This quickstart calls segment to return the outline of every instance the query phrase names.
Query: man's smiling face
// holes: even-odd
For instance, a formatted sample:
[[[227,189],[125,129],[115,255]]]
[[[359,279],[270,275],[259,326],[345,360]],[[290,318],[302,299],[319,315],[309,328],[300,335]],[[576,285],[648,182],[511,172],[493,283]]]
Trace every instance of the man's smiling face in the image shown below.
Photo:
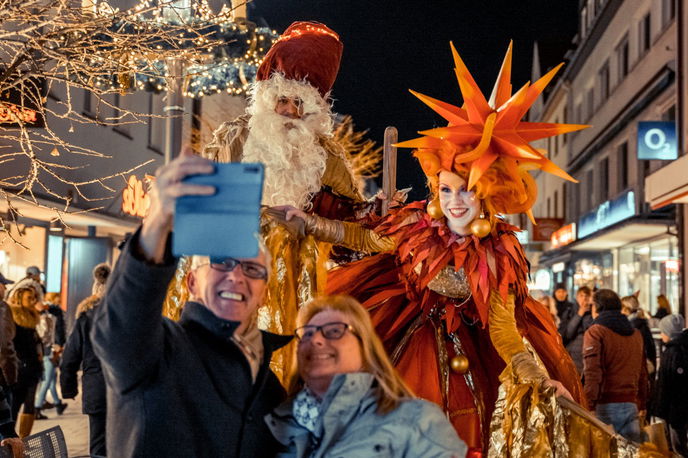
[[[247,277],[241,265],[236,265],[230,272],[224,272],[214,268],[209,264],[202,264],[190,272],[188,278],[188,284],[193,300],[202,303],[218,317],[222,319],[241,322],[240,331],[249,323],[250,319],[262,302],[267,283],[267,279]],[[239,261],[252,263],[266,268],[267,256],[261,251],[256,258],[245,259]]]

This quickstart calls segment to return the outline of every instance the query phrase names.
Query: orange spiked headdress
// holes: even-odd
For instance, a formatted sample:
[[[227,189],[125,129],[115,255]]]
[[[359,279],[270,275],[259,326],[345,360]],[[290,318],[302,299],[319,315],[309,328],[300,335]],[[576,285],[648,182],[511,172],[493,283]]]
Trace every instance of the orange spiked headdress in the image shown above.
[[[455,64],[455,71],[464,103],[461,108],[415,92],[411,92],[448,122],[448,126],[419,132],[422,137],[399,143],[395,146],[417,149],[413,153],[418,159],[425,174],[432,180],[442,169],[467,176],[469,190],[487,181],[482,198],[495,200],[491,206],[498,213],[526,213],[534,221],[531,210],[536,194],[535,184],[528,171],[534,169],[539,169],[573,182],[578,182],[528,143],[536,140],[583,129],[587,125],[526,122],[521,120],[563,64],[557,66],[533,84],[527,83],[512,95],[511,77],[512,43],[510,43],[489,102],[484,96],[452,43],[450,44]]]

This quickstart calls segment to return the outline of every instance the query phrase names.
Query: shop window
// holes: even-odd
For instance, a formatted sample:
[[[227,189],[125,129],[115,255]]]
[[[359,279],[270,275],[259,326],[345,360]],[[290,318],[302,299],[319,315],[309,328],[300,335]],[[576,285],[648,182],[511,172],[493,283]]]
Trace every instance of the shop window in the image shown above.
[[[651,45],[651,16],[649,12],[641,19],[638,25],[639,49],[639,56],[644,55],[649,49]]]
[[[558,218],[559,217],[558,204],[558,191],[555,190],[554,193],[553,200],[554,204],[553,215],[554,218]]]
[[[594,179],[594,173],[592,169],[587,172],[586,177],[586,191],[584,192],[586,205],[586,211],[592,209],[593,207]]]
[[[159,94],[149,93],[149,114],[151,114],[148,124],[148,148],[156,152],[162,154],[164,149],[165,119],[162,117],[164,113],[163,110],[164,106],[163,95]]]
[[[667,110],[663,112],[661,117],[662,121],[666,121],[668,122],[677,120],[676,119],[676,105],[671,105]]]
[[[547,208],[546,214],[548,219],[551,215],[550,211],[551,209],[551,200],[548,196],[546,203],[547,202],[546,208]]]
[[[618,187],[618,192],[624,191],[628,186],[628,145],[626,141],[618,146],[617,152],[618,156],[618,172],[617,174],[619,186]]]
[[[609,61],[607,60],[602,66],[598,72],[598,76],[600,92],[600,102],[604,102],[609,96],[610,82],[610,78]]]
[[[669,25],[670,22],[675,18],[676,14],[676,0],[662,0],[662,26],[663,28]]]
[[[114,97],[113,110],[113,116],[115,124],[114,129],[117,132],[131,139],[131,115],[127,116],[126,113],[130,111],[129,106],[132,100],[127,96],[123,96],[118,93],[116,93]]]
[[[607,201],[609,197],[608,185],[609,181],[609,158],[604,158],[599,165],[599,178],[598,182],[599,186],[599,201],[602,202]]]
[[[627,75],[629,71],[629,43],[628,34],[626,34],[619,44],[616,49],[617,67],[618,77],[617,77],[619,84],[623,81]]]
[[[586,115],[586,119],[589,120],[593,115],[595,110],[595,106],[594,87],[593,89],[592,87],[588,89],[586,96],[586,109],[587,107]]]

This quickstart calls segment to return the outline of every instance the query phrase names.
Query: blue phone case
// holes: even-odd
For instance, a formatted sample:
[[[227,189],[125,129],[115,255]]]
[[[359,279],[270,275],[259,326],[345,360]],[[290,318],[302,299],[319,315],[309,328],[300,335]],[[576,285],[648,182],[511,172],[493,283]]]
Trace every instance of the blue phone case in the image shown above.
[[[259,163],[224,163],[215,165],[216,171],[211,175],[196,175],[187,177],[184,181],[189,183],[211,185],[217,189],[213,196],[184,196],[177,199],[176,204],[172,245],[172,251],[175,256],[190,255],[204,255],[215,257],[251,258],[258,255],[258,242],[256,237],[259,232],[259,227],[264,171],[263,165]]]

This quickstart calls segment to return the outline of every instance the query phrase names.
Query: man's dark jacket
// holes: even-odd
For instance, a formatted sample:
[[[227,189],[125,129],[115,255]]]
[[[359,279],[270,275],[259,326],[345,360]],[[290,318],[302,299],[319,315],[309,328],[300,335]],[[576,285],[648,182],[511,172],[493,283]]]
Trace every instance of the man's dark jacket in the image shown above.
[[[653,408],[652,415],[665,419],[673,427],[679,429],[688,423],[688,330],[684,330],[679,336],[668,342],[662,355],[658,373],[657,383],[654,392]]]
[[[82,410],[84,414],[96,414],[106,411],[106,395],[105,382],[100,362],[94,352],[90,339],[90,332],[96,308],[83,312],[77,320],[66,344],[60,366],[60,380],[61,392],[64,398],[74,398],[78,393],[78,372],[81,366],[83,372],[82,383]]]
[[[569,353],[577,368],[581,376],[583,373],[583,339],[585,332],[590,326],[593,320],[591,312],[586,312],[582,317],[578,313],[579,307],[578,303],[571,303],[571,305],[564,314],[560,317],[561,321],[559,327],[559,333],[561,334],[564,346]]]
[[[186,303],[179,323],[163,318],[161,312],[168,284],[175,272],[178,261],[169,254],[169,243],[164,263],[157,265],[148,264],[133,253],[139,238],[137,233],[126,245],[111,276],[103,303],[97,309],[91,335],[94,349],[101,362],[107,385],[107,439],[109,455],[128,457],[253,457],[274,456],[278,446],[262,419],[285,398],[284,390],[268,366],[272,352],[287,343],[289,338],[263,332],[264,359],[254,384],[251,375],[249,363],[231,338],[239,323],[221,320],[202,304],[192,302]]]

